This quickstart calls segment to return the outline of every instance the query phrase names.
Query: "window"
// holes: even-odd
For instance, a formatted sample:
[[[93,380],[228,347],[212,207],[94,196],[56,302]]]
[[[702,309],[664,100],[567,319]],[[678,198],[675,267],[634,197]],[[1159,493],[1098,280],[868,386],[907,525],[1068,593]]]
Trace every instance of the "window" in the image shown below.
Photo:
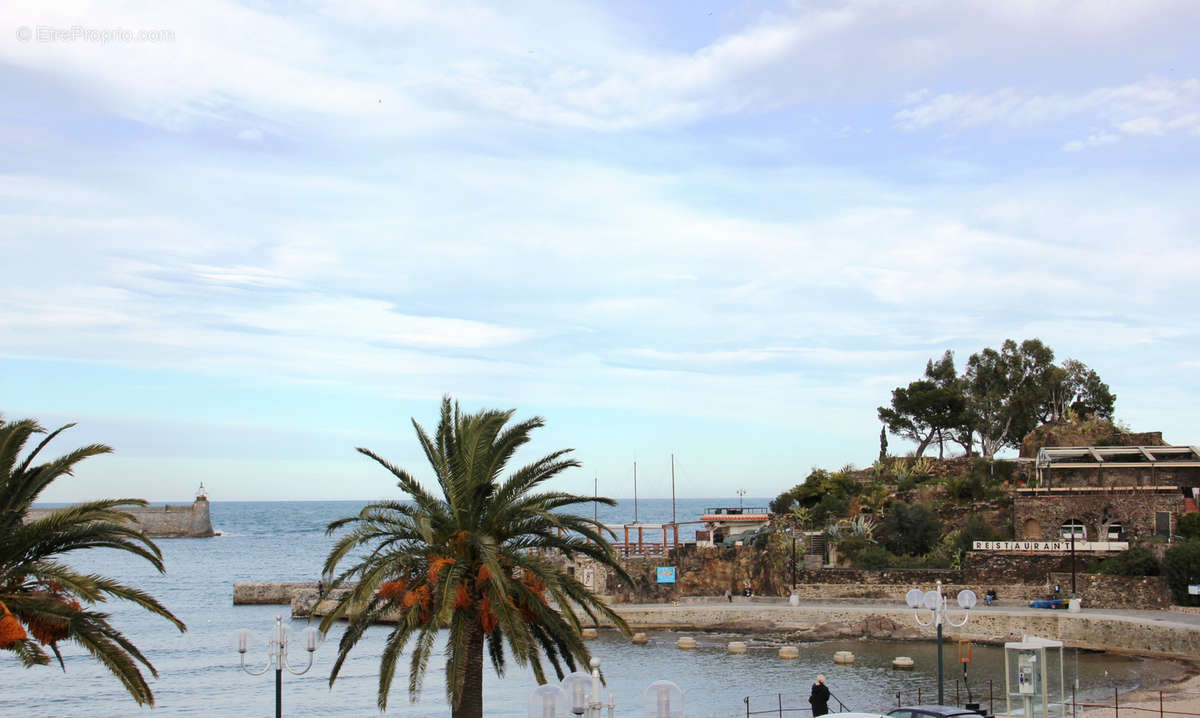
[[[1060,532],[1061,539],[1068,540],[1073,539],[1077,541],[1086,540],[1086,529],[1083,523],[1077,519],[1071,519],[1061,525]]]
[[[1107,541],[1124,541],[1124,531],[1122,523],[1118,522],[1112,522],[1107,526],[1106,537]]]

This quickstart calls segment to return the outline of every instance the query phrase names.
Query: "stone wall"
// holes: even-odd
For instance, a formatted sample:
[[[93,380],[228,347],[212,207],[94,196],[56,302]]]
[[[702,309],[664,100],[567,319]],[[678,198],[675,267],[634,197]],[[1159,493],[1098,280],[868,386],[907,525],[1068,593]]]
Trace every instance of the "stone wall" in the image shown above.
[[[1070,555],[1030,553],[1006,553],[986,551],[969,551],[964,555],[962,571],[964,582],[995,585],[1000,584],[1030,584],[1045,585],[1051,573],[1057,571],[1071,571]],[[1088,560],[1081,552],[1077,557],[1077,567],[1085,566]]]
[[[1108,526],[1115,521],[1121,523],[1126,541],[1154,536],[1156,512],[1172,513],[1171,532],[1175,531],[1175,514],[1183,511],[1183,496],[1177,492],[1160,493],[1149,491],[1119,491],[1071,494],[1020,494],[1014,498],[1014,526],[1017,540],[1059,538],[1061,526],[1070,519],[1077,519],[1086,526],[1088,541],[1106,540]]]
[[[1076,591],[1087,606],[1099,608],[1121,608],[1150,610],[1171,608],[1171,595],[1164,578],[1160,576],[1149,577],[1129,577],[1076,573],[1075,578]],[[1071,584],[1071,573],[1065,572],[1050,574],[1050,585],[1059,585],[1064,596],[1069,593]]]
[[[129,507],[122,510],[132,515],[139,528],[150,538],[192,538],[211,537],[215,535],[211,522],[209,501],[196,500],[192,505]],[[31,509],[27,515],[30,520],[45,517],[61,509]]]
[[[1054,596],[1053,585],[1060,585],[1060,597],[1068,597],[1072,558],[1067,554],[1012,553],[968,551],[960,570],[896,569],[873,571],[858,569],[796,570],[796,593],[804,600],[903,600],[907,591],[914,587],[931,588],[940,580],[949,595],[968,587],[981,598],[988,589],[997,589],[1002,601],[1027,602]],[[791,593],[790,563],[775,567],[770,580],[761,580],[767,569],[757,573],[753,547],[696,551],[668,559],[627,562],[626,567],[634,581],[633,589],[618,584],[613,576],[607,591],[618,603],[665,603],[693,597],[721,598],[728,589],[737,597],[748,579],[756,596],[785,597]],[[1076,583],[1079,595],[1093,605],[1115,608],[1165,608],[1169,603],[1170,594],[1161,578],[1130,578],[1082,573],[1094,555],[1080,551],[1076,557]],[[657,566],[676,565],[677,584],[657,584]]]
[[[291,603],[296,592],[302,590],[311,590],[315,596],[317,592],[316,582],[301,582],[270,583],[248,582],[238,582],[234,584],[233,599],[233,605],[249,605],[270,604],[287,605]]]

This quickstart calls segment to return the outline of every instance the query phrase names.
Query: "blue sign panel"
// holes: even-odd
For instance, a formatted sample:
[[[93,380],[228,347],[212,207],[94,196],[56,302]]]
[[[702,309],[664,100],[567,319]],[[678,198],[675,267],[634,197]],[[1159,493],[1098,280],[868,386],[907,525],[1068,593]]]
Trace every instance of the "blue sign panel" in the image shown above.
[[[662,584],[672,584],[676,583],[676,567],[672,566],[667,567],[661,566],[657,568],[657,583]]]

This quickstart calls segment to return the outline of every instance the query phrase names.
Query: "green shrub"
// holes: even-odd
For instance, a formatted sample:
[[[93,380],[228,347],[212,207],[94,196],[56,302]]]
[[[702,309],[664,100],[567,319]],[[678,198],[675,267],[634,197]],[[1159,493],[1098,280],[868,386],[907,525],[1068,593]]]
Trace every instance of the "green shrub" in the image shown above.
[[[972,549],[974,541],[990,541],[996,538],[995,530],[982,519],[976,516],[969,519],[957,537],[956,547],[958,551],[964,552]]]
[[[855,567],[870,570],[881,570],[891,567],[895,558],[892,554],[882,547],[876,545],[872,545],[862,550],[858,555],[854,563]]]
[[[844,516],[848,508],[848,499],[833,493],[829,493],[822,497],[812,509],[812,520],[819,525],[825,523],[830,519]]]
[[[849,535],[839,541],[836,545],[838,553],[849,559],[852,563],[856,563],[858,556],[865,550],[875,544],[864,536]]]
[[[1184,538],[1191,539],[1200,538],[1200,513],[1182,514],[1177,521],[1177,533]]]
[[[1180,605],[1200,605],[1200,596],[1189,595],[1187,586],[1200,584],[1200,540],[1186,540],[1174,545],[1166,551],[1162,563],[1163,573],[1172,592],[1176,603]]]
[[[958,501],[974,500],[983,499],[987,492],[983,480],[973,474],[962,476],[951,476],[946,478],[943,483],[948,494]]]
[[[937,543],[941,535],[941,523],[930,509],[921,505],[911,505],[901,501],[897,501],[892,504],[888,514],[882,522],[879,533],[882,545],[894,554],[922,555],[928,553]]]
[[[1110,575],[1136,577],[1137,576],[1155,576],[1160,575],[1162,566],[1154,553],[1144,547],[1137,546],[1104,560],[1099,567],[1099,573]]]

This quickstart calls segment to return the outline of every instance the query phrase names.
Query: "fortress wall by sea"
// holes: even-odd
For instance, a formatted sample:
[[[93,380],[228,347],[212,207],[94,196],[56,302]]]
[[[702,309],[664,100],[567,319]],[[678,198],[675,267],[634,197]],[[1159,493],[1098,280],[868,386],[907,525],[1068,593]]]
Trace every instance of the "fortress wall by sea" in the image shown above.
[[[138,525],[147,536],[154,538],[194,538],[211,537],[215,535],[211,522],[209,501],[198,500],[190,505],[176,505],[133,507],[122,509],[133,515]],[[61,509],[55,509],[33,509],[29,511],[28,519],[39,519]]]

